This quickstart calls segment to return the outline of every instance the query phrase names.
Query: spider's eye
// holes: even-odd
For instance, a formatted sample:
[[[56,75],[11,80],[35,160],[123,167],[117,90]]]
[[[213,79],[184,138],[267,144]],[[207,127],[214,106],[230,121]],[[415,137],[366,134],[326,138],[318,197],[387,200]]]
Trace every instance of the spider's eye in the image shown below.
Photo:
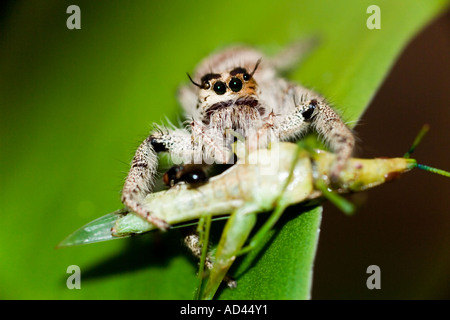
[[[206,90],[210,88],[211,86],[209,82],[205,81],[204,83],[203,81],[201,88]]]
[[[230,80],[229,85],[230,89],[234,92],[239,92],[242,88],[243,85],[242,84],[241,80],[235,77],[234,77]]]
[[[217,81],[214,85],[214,91],[219,95],[223,95],[226,91],[227,90],[226,85],[225,83],[221,81]]]
[[[247,81],[250,80],[251,76],[250,74],[246,73],[244,73],[243,78],[246,82]]]

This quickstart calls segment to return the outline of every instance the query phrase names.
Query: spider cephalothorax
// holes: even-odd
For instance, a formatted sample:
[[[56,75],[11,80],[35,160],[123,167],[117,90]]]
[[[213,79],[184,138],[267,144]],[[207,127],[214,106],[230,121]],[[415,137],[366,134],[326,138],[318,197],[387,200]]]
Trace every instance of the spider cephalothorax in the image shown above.
[[[289,69],[298,61],[299,51],[294,48],[274,58],[263,57],[262,53],[254,49],[243,47],[233,47],[206,58],[198,67],[190,84],[180,87],[179,98],[189,120],[187,128],[155,130],[138,148],[122,192],[122,201],[130,209],[162,229],[168,228],[167,224],[143,209],[142,202],[146,195],[152,191],[158,167],[157,152],[166,152],[178,159],[182,159],[180,164],[197,163],[197,164],[228,163],[233,157],[231,145],[237,135],[245,139],[250,150],[267,146],[272,141],[298,140],[308,128],[312,128],[320,134],[337,156],[331,168],[331,178],[336,179],[351,155],[354,145],[354,136],[337,114],[320,95],[300,85],[286,80],[278,76],[277,71]]]
[[[265,115],[266,109],[260,104],[258,85],[253,76],[256,71],[260,61],[259,59],[250,73],[247,69],[239,66],[227,71],[218,73],[211,72],[201,76],[200,83],[196,83],[188,74],[190,81],[198,88],[198,99],[196,107],[199,111],[202,123],[207,126],[212,130],[222,131],[226,129],[231,129],[246,137],[248,129],[257,127]]]

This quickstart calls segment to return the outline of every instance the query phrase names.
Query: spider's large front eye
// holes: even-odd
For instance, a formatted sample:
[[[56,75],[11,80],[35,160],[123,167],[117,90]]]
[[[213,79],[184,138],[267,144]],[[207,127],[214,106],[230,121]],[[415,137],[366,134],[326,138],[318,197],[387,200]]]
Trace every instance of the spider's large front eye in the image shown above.
[[[225,83],[221,81],[217,81],[214,85],[214,91],[219,95],[223,95],[226,91],[227,90],[226,85]]]
[[[243,85],[241,80],[235,77],[234,77],[230,80],[229,85],[230,89],[234,92],[239,92],[242,88]]]

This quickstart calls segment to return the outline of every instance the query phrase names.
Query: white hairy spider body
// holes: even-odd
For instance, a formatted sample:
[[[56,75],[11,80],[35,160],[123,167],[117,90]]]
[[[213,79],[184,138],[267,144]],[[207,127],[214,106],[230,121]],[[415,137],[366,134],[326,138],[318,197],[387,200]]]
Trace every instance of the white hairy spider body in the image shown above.
[[[253,49],[244,47],[232,47],[206,58],[197,68],[191,83],[179,89],[179,99],[190,122],[186,128],[158,130],[152,133],[139,147],[133,159],[132,165],[122,192],[122,201],[130,209],[161,229],[169,228],[167,224],[154,216],[141,205],[145,196],[152,191],[158,167],[157,152],[169,152],[172,156],[183,159],[183,163],[228,163],[234,158],[230,147],[237,133],[245,139],[250,150],[263,147],[272,141],[295,141],[302,137],[306,130],[311,127],[316,130],[329,146],[337,155],[331,171],[331,179],[336,178],[345,165],[352,152],[354,145],[354,136],[337,114],[320,95],[300,85],[281,78],[277,72],[289,69],[299,60],[302,46],[295,46],[272,59]]]

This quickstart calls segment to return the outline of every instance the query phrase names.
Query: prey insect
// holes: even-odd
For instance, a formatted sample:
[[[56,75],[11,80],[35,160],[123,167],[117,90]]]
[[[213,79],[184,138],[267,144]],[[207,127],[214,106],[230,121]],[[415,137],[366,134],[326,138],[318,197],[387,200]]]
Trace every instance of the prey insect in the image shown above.
[[[390,181],[411,169],[418,168],[450,177],[448,172],[419,164],[409,156],[415,146],[403,158],[349,159],[345,169],[340,172],[338,182],[330,180],[330,171],[337,155],[321,150],[315,150],[290,143],[272,143],[269,148],[258,149],[242,155],[243,148],[236,148],[239,158],[238,163],[221,174],[213,177],[206,183],[194,189],[185,184],[177,184],[169,190],[148,194],[143,202],[145,209],[152,210],[157,217],[166,221],[174,226],[184,225],[188,222],[199,221],[198,256],[201,260],[199,278],[205,268],[209,270],[209,276],[205,285],[200,285],[196,297],[203,299],[212,299],[222,281],[227,279],[228,270],[239,255],[245,254],[258,246],[266,233],[274,226],[287,206],[322,198],[329,199],[345,212],[350,212],[353,206],[338,194],[362,191]],[[58,246],[68,246],[128,237],[157,229],[157,227],[129,209],[123,209],[95,220],[71,234]],[[209,229],[212,217],[221,216],[230,214],[214,255],[208,252],[208,241]],[[258,213],[273,211],[263,225],[249,241],[249,236],[254,227]],[[267,159],[279,159],[277,166],[268,165]]]

